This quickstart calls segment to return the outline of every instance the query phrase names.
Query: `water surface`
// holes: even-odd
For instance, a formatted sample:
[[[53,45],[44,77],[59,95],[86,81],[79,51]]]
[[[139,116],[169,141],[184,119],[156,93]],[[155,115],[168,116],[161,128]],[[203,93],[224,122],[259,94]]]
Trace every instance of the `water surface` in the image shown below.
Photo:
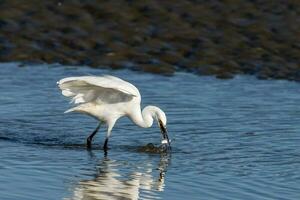
[[[123,70],[119,71],[102,70],[83,67],[65,67],[57,65],[41,65],[19,67],[14,63],[1,63],[0,69],[0,199],[10,200],[27,199],[33,200],[46,199],[89,199],[247,199],[300,199],[300,177],[299,173],[300,163],[300,84],[296,82],[259,80],[246,76],[241,76],[231,80],[219,80],[212,77],[201,77],[184,73],[178,73],[172,77],[166,77]],[[63,77],[89,74],[97,75],[110,74],[118,76],[133,83],[141,90],[143,106],[150,104],[161,107],[167,113],[169,134],[173,141],[173,151],[171,155],[145,153],[138,150],[141,146],[151,143],[158,145],[160,141],[160,133],[156,123],[153,128],[145,129],[137,127],[128,119],[122,119],[116,124],[109,142],[110,149],[106,157],[101,149],[104,138],[104,127],[95,138],[93,151],[87,151],[85,147],[85,139],[98,124],[95,120],[84,115],[62,113],[71,106],[66,98],[61,95],[56,85],[56,81]]]

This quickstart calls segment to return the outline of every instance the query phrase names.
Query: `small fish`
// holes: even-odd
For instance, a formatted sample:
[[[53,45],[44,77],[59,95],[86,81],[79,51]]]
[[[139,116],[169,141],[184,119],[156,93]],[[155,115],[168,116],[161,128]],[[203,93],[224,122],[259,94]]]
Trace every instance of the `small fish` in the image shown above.
[[[161,144],[168,144],[168,140],[167,139],[163,139],[161,142]]]

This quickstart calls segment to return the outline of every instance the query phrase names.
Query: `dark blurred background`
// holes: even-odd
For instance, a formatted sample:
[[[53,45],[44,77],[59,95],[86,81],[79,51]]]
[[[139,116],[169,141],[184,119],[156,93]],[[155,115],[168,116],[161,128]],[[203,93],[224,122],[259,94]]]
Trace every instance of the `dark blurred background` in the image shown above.
[[[230,78],[237,74],[253,74],[262,79],[274,78],[300,81],[300,0],[187,0],[183,1],[167,0],[151,0],[140,1],[134,0],[94,1],[72,0],[68,1],[14,0],[0,0],[0,62],[21,61],[36,63],[58,63],[70,65],[85,65],[102,68],[107,67],[115,69],[124,68],[167,75],[171,75],[176,71],[187,71],[202,75],[214,75],[220,78]]]

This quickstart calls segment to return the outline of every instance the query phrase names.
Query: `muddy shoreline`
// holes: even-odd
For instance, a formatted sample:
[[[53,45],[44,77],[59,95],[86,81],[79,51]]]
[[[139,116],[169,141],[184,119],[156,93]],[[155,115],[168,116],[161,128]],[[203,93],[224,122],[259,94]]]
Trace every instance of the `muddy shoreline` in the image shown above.
[[[291,0],[281,1],[256,0],[192,1],[136,1],[132,0],[108,1],[82,1],[78,0],[66,1],[45,1],[29,0],[23,3],[16,0],[10,1],[0,1],[0,62],[14,61],[56,63],[72,65],[87,65],[93,67],[119,69],[124,68],[166,75],[171,75],[176,71],[186,71],[201,75],[213,75],[219,78],[231,78],[236,74],[252,74],[261,79],[284,79],[300,81],[300,64],[299,60],[300,50],[300,2]]]

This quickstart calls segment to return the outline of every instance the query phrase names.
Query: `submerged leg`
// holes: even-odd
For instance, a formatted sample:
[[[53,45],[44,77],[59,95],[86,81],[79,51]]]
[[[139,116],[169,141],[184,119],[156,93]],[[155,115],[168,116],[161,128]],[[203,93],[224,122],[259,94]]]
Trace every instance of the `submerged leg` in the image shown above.
[[[112,129],[117,119],[114,119],[112,120],[108,122],[107,121],[108,127],[108,128],[105,140],[103,147],[104,152],[107,152],[108,148],[108,140],[111,134]]]
[[[98,131],[101,125],[101,121],[96,128],[92,133],[92,134],[87,137],[87,148],[89,148],[90,149],[92,145],[91,143],[94,136]]]
[[[105,140],[103,147],[104,151],[107,151],[108,149],[108,136]]]

